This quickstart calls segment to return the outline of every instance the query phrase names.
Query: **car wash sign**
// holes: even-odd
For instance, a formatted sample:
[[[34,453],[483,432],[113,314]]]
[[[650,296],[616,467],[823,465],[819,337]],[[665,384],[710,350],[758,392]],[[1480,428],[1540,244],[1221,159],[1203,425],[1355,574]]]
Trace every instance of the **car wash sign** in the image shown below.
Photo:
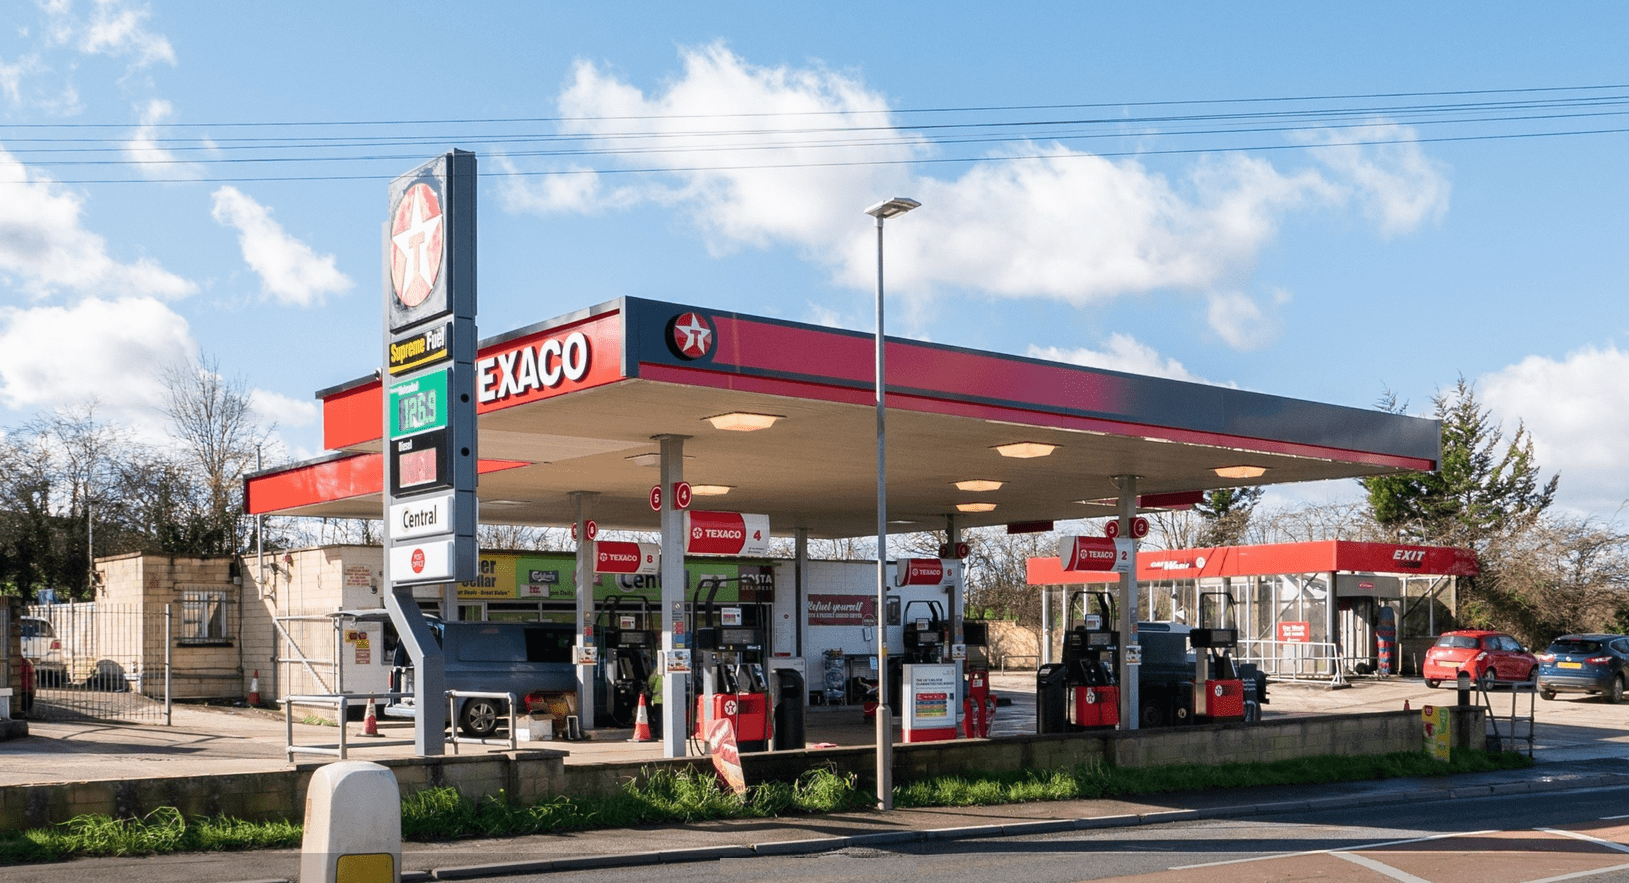
[[[476,449],[474,376],[476,348],[475,235],[476,164],[474,154],[453,150],[392,182],[384,232],[383,424],[386,428],[385,539],[389,582],[400,585],[470,580],[476,577]]]

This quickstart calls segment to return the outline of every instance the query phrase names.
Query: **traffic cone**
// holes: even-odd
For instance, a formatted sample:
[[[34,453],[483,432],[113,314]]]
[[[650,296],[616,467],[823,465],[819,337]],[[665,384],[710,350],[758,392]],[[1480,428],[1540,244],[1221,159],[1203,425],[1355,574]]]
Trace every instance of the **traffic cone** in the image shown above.
[[[248,705],[258,707],[261,703],[258,680],[258,670],[254,670],[247,699]]]
[[[1406,711],[1410,711],[1411,709],[1409,700],[1405,699],[1403,710]]]
[[[366,707],[362,735],[377,737],[381,735],[378,731],[375,700],[369,697]]]
[[[655,741],[651,731],[645,694],[641,693],[639,696],[633,738],[629,741],[638,742],[651,742]]]

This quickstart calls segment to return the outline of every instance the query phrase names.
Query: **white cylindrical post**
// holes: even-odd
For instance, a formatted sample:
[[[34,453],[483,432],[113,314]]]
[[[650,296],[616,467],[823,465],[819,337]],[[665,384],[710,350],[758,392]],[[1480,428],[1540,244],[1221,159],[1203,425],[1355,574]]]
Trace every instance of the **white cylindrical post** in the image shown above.
[[[390,769],[379,764],[357,761],[346,761],[325,765],[313,773],[308,789],[301,859],[300,883],[401,883],[401,800],[396,779]]]

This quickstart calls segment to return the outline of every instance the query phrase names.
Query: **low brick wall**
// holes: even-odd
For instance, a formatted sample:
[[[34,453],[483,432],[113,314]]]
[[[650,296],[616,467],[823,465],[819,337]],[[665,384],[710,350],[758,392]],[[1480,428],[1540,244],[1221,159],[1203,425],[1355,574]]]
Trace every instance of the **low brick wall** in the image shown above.
[[[896,745],[894,756],[895,784],[961,772],[1056,768],[1097,761],[1128,767],[1187,763],[1264,762],[1322,755],[1370,755],[1422,749],[1420,713],[1398,712],[1282,718],[1251,725],[1226,724],[1120,733],[1041,735]],[[311,762],[281,772],[0,787],[0,829],[27,829],[58,823],[80,815],[142,816],[162,806],[176,807],[187,817],[223,815],[247,820],[302,819],[309,777],[321,764]],[[635,763],[564,764],[565,751],[546,749],[503,753],[386,760],[404,796],[433,787],[452,787],[475,798],[504,793],[514,803],[529,804],[558,795],[605,795],[656,769],[712,768],[709,758],[654,759]],[[875,780],[875,749],[863,747],[745,754],[741,757],[749,781],[792,781],[807,770],[822,767],[855,776],[868,788]],[[1456,747],[1481,747],[1485,724],[1481,708],[1453,709]]]

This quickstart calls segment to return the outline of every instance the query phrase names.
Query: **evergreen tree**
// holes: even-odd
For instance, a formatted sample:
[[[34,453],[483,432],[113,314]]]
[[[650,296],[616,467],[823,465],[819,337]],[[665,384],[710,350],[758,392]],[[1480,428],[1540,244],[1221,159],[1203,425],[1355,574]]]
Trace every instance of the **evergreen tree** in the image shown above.
[[[1198,545],[1207,547],[1240,545],[1244,543],[1254,509],[1264,493],[1264,487],[1251,487],[1225,488],[1208,491],[1195,507],[1195,512],[1202,518],[1202,528],[1198,538]]]
[[[1542,484],[1531,438],[1520,421],[1507,445],[1500,425],[1476,398],[1474,387],[1462,377],[1453,389],[1433,397],[1435,416],[1442,424],[1442,450],[1437,471],[1360,479],[1367,492],[1372,518],[1398,540],[1467,547],[1484,552],[1491,541],[1515,534],[1536,523],[1553,500],[1559,477],[1555,474]],[[1382,409],[1401,413],[1393,395],[1382,399]]]

